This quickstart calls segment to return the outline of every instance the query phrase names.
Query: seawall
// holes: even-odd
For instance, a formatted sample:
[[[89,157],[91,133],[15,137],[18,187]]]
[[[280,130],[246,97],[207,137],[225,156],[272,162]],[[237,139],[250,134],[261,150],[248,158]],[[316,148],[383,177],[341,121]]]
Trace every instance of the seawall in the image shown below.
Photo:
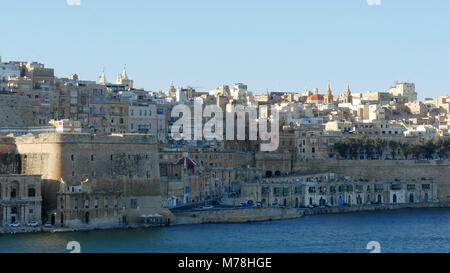
[[[281,220],[298,218],[303,216],[302,211],[292,208],[266,208],[256,207],[254,208],[245,208],[223,209],[216,209],[197,211],[179,212],[174,214],[176,218],[174,225],[185,224],[194,224],[217,223],[229,223],[252,222],[260,221]]]
[[[345,207],[319,208],[313,209],[303,209],[303,215],[306,216],[324,214],[351,213],[352,212],[362,212],[375,211],[390,210],[407,209],[412,208],[416,209],[425,208],[450,208],[450,202],[444,202],[440,203],[426,203],[404,204],[396,204],[372,205],[368,205]]]

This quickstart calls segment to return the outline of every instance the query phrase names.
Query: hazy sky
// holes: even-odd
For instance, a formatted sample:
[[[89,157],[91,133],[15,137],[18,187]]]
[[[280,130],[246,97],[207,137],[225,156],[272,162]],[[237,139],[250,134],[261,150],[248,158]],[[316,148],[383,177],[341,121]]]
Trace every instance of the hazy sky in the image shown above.
[[[0,54],[4,61],[13,60],[39,61],[54,69],[59,78],[76,72],[81,79],[96,80],[104,66],[108,81],[113,81],[126,63],[129,77],[135,80],[135,86],[153,90],[166,90],[172,79],[176,87],[191,85],[205,92],[220,85],[244,82],[254,92],[279,91],[301,91],[318,87],[322,94],[330,80],[334,94],[342,94],[348,81],[353,92],[386,91],[395,80],[415,82],[420,98],[450,94],[450,1],[445,0],[264,0],[33,0],[6,1],[0,0],[1,16]]]

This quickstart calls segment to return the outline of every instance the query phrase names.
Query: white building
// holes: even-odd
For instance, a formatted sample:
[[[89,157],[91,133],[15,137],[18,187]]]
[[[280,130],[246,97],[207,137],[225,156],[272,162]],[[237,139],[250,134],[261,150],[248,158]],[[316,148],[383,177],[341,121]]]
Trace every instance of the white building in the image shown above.
[[[158,123],[156,105],[149,103],[141,103],[137,104],[129,104],[129,114],[128,129],[130,133],[147,133],[157,135]]]
[[[413,83],[400,83],[396,82],[395,86],[394,86],[390,88],[389,93],[393,95],[398,102],[412,102],[417,100],[417,93],[415,90],[415,84]],[[406,100],[406,101],[403,100],[407,99]]]
[[[10,62],[6,63],[2,62],[1,57],[0,58],[0,92],[6,92],[8,89],[8,78],[11,77],[20,77],[20,73],[19,64]]]

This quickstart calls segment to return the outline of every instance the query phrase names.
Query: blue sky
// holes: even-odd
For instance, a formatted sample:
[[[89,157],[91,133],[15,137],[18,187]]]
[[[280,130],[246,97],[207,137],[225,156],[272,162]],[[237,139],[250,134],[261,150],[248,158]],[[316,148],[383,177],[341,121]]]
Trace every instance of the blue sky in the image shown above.
[[[420,98],[441,96],[450,94],[449,76],[450,56],[450,0],[381,0],[381,5],[370,5],[364,0],[278,0],[121,0],[82,0],[80,5],[68,5],[66,0],[32,0],[2,1],[0,52],[3,60],[30,60],[42,62],[56,70],[56,75],[62,77],[76,72],[82,79],[96,80],[104,66],[108,81],[115,81],[116,75],[126,63],[129,76],[135,80],[135,86],[153,90],[166,90],[171,80],[178,86],[194,86],[201,90],[209,90],[223,84],[246,83],[251,91],[301,91],[318,87],[322,93],[330,80],[334,94],[342,94],[348,81],[353,92],[386,91],[395,80],[415,82]]]

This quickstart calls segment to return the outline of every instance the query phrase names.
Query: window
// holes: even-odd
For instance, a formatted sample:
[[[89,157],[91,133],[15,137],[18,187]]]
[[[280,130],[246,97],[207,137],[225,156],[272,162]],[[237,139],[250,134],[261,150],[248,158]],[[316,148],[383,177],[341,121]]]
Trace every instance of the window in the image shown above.
[[[74,203],[74,209],[78,209],[78,200],[79,199],[75,198]]]
[[[118,206],[118,201],[117,196],[114,200],[114,207],[117,208]]]
[[[72,153],[71,157],[71,161],[74,161],[75,157]]]
[[[133,209],[137,209],[137,199],[131,199],[131,208]]]
[[[33,188],[29,188],[28,191],[28,197],[35,197],[36,193],[35,189]]]
[[[104,206],[106,210],[108,207],[108,198],[105,198],[104,202]]]
[[[98,208],[98,198],[95,198],[94,203],[94,208]]]
[[[17,189],[15,188],[14,187],[11,191],[11,198],[16,198],[17,196]]]
[[[64,209],[64,199],[62,198],[60,198],[60,208],[63,209]]]
[[[90,200],[89,199],[85,199],[85,208],[88,209],[89,207]]]
[[[17,207],[12,207],[11,210],[11,214],[17,214]]]
[[[95,161],[95,156],[93,155],[91,155],[91,161]]]

